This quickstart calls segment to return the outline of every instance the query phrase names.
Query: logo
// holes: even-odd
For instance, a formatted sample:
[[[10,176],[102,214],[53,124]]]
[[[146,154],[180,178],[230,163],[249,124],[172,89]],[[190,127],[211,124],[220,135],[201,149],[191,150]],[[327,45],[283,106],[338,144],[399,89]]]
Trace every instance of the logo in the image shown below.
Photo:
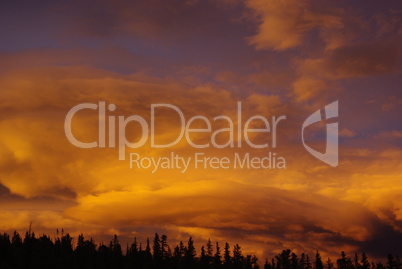
[[[324,113],[324,118],[321,117],[321,110],[316,111],[307,118],[304,122],[302,126],[302,142],[307,151],[311,154],[318,159],[331,166],[336,167],[338,164],[338,123],[326,123],[326,147],[325,153],[318,152],[310,147],[305,143],[304,135],[304,131],[306,127],[313,124],[318,122],[327,120],[338,117],[338,100],[332,103],[325,106]]]
[[[202,115],[187,117],[180,108],[170,104],[150,104],[148,115],[141,115],[133,114],[127,117],[122,115],[115,115],[118,113],[116,105],[101,101],[97,104],[89,103],[84,103],[74,106],[66,115],[64,125],[66,137],[72,145],[81,148],[115,148],[119,160],[126,160],[128,152],[130,169],[149,169],[153,173],[160,169],[180,169],[184,174],[190,166],[195,169],[231,169],[286,169],[286,159],[275,152],[278,145],[278,128],[287,117],[285,115],[275,116],[252,115],[247,118],[243,115],[241,102],[237,102],[236,113],[230,115],[218,115],[212,118],[208,118]],[[338,166],[338,123],[325,121],[338,117],[338,101],[325,106],[322,117],[321,110],[317,110],[306,119],[302,126],[302,143],[310,154],[329,165],[334,167]],[[90,142],[82,142],[73,134],[72,125],[73,118],[83,110],[93,111],[97,121],[97,135],[97,140]],[[326,145],[324,154],[305,144],[305,128],[313,124],[322,121],[326,122]],[[152,156],[143,155],[144,151],[138,150],[144,146],[153,149],[169,149],[174,150],[179,143],[184,143],[195,150],[193,155],[187,156],[171,151],[170,155]],[[209,148],[221,149],[231,148],[231,156],[207,155],[202,150]],[[179,124],[174,128],[162,124],[162,117],[167,111]],[[252,153],[240,148],[256,149]],[[164,138],[166,133],[170,134],[168,141]],[[135,128],[127,128],[134,124]],[[134,137],[136,141],[132,141]]]
[[[117,107],[113,104],[107,105],[103,101],[98,104],[84,103],[75,106],[66,114],[64,126],[66,136],[72,145],[81,148],[117,148],[119,160],[126,160],[126,150],[131,149],[129,155],[130,168],[143,169],[151,169],[152,173],[160,169],[179,169],[184,173],[191,165],[196,169],[227,169],[231,168],[250,169],[286,169],[286,159],[268,150],[277,148],[278,125],[286,119],[286,115],[266,117],[261,115],[253,115],[246,120],[242,113],[242,104],[238,101],[235,116],[219,115],[212,118],[208,118],[202,115],[197,115],[190,117],[186,117],[180,108],[170,104],[151,104],[148,117],[135,114],[127,117],[113,114]],[[82,110],[93,110],[98,119],[98,137],[96,141],[88,142],[82,142],[73,134],[72,123],[74,116]],[[172,151],[170,156],[142,156],[139,149],[144,146],[148,146],[152,149],[174,149],[180,142],[184,142],[190,147],[196,150],[192,156],[181,156]],[[167,112],[171,112],[179,123],[179,128],[161,130],[167,133],[173,131],[173,141],[161,141],[156,131],[162,120],[158,116]],[[245,151],[235,152],[230,158],[225,156],[208,156],[203,152],[199,152],[203,149],[212,148],[218,149],[227,148],[238,149],[245,147],[252,149],[266,149],[264,156],[251,154]],[[132,142],[127,137],[128,128],[129,124],[137,124],[136,132],[140,137],[138,141]],[[205,126],[201,128],[196,123],[200,123]],[[132,138],[133,134],[129,132],[128,136]]]

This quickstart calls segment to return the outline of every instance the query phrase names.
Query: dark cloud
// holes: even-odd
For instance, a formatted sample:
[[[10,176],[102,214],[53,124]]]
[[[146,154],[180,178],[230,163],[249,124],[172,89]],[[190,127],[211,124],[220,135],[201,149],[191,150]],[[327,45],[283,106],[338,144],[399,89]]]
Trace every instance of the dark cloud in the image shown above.
[[[383,41],[381,43],[373,44],[362,44],[350,46],[347,46],[336,49],[329,54],[322,66],[327,71],[329,75],[343,78],[345,77],[368,76],[386,74],[400,72],[402,67],[402,60],[401,55],[402,49],[400,37],[395,39]]]

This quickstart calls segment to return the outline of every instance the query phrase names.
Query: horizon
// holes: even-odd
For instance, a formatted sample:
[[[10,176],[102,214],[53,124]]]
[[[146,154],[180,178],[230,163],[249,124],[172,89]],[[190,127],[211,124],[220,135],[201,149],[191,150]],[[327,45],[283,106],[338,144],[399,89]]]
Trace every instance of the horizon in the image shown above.
[[[47,238],[53,243],[55,248],[60,246],[64,239],[64,247],[71,248],[75,253],[79,248],[88,247],[83,245],[84,242],[88,242],[93,245],[94,249],[99,252],[101,248],[110,248],[117,243],[119,246],[121,257],[128,257],[132,254],[133,250],[140,252],[147,252],[148,246],[150,249],[150,254],[155,255],[155,242],[158,238],[158,244],[165,244],[171,255],[175,256],[174,252],[181,246],[184,246],[186,250],[191,240],[194,247],[194,253],[197,263],[205,254],[203,248],[209,248],[213,255],[222,255],[221,265],[225,265],[223,249],[228,245],[228,255],[233,259],[235,255],[234,247],[238,247],[244,263],[248,257],[254,258],[257,265],[261,267],[265,264],[275,267],[272,261],[278,259],[284,252],[289,251],[289,254],[295,254],[297,261],[302,266],[301,256],[303,256],[309,260],[311,268],[317,269],[316,261],[317,257],[316,254],[321,250],[317,250],[313,253],[296,253],[288,249],[284,249],[269,257],[258,257],[253,253],[242,248],[242,246],[236,243],[231,244],[227,242],[214,241],[210,239],[203,243],[196,243],[191,236],[186,240],[181,240],[172,244],[167,235],[156,233],[152,236],[147,237],[144,242],[137,239],[146,237],[136,237],[132,238],[131,242],[122,242],[117,235],[111,236],[109,241],[100,241],[98,242],[91,237],[87,238],[84,234],[80,233],[75,237],[71,235],[63,229],[57,229],[53,237],[46,234],[36,235],[34,230],[30,224],[30,227],[23,237],[18,231],[14,231],[12,235],[4,233],[0,235],[4,238],[8,238],[11,247],[18,247],[31,244],[33,240],[41,241],[41,238]],[[396,266],[400,266],[399,255],[394,253],[389,253],[385,256],[375,260],[368,257],[364,251],[360,253],[347,253],[340,251],[337,257],[325,257],[319,256],[323,264],[323,268],[338,268],[346,265],[340,265],[339,261],[346,258],[346,262],[354,263],[350,266],[355,266],[355,263],[359,263],[358,268],[362,268],[363,264],[363,256],[368,259],[369,266],[374,265],[377,269],[386,268],[383,266],[390,266],[389,255],[394,259]],[[34,246],[38,252],[42,251],[40,244]],[[219,252],[217,252],[217,245],[219,245]],[[356,261],[356,254],[359,259]],[[155,257],[152,261],[156,262]],[[163,236],[165,241],[162,240]]]

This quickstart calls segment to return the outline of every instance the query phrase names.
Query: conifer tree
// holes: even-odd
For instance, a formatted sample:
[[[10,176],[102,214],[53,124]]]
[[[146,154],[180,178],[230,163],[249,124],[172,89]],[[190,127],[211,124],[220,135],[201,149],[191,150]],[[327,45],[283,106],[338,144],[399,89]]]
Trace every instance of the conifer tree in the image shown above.
[[[315,265],[315,269],[324,269],[323,263],[322,262],[321,257],[318,251],[316,253]]]
[[[222,261],[221,253],[219,244],[220,243],[216,242],[216,250],[214,256],[214,264],[218,266],[219,265],[221,265]]]
[[[229,244],[226,241],[224,251],[224,264],[228,265],[231,264],[230,248]]]

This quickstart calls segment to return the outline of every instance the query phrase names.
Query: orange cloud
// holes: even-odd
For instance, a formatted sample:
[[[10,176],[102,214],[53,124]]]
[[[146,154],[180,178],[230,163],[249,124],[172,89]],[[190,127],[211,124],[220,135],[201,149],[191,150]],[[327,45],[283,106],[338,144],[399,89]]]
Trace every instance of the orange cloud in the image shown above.
[[[209,1],[156,1],[162,5],[140,1],[127,4],[101,1],[95,8],[85,3],[73,3],[86,17],[71,13],[75,23],[66,18],[66,26],[53,37],[62,39],[56,48],[5,49],[1,51],[0,77],[0,225],[5,231],[24,230],[32,219],[36,230],[54,233],[55,227],[96,236],[102,241],[105,233],[116,233],[129,240],[134,236],[147,236],[161,230],[177,241],[191,235],[203,241],[210,239],[243,244],[243,248],[265,257],[286,248],[310,253],[319,249],[326,255],[335,256],[340,250],[368,252],[379,255],[378,247],[388,252],[401,238],[401,158],[398,110],[401,104],[397,76],[400,72],[400,22],[397,11],[379,12],[363,8],[364,14],[338,3],[324,4],[313,1],[223,1],[215,4]],[[212,122],[213,131],[230,126],[226,121],[213,121],[216,116],[223,115],[236,120],[238,102],[242,103],[241,128],[252,115],[262,115],[270,121],[272,116],[286,116],[277,129],[278,147],[272,148],[272,133],[249,134],[253,142],[270,144],[268,148],[253,149],[244,141],[244,133],[234,135],[233,147],[199,149],[207,157],[232,157],[236,154],[265,158],[270,151],[286,158],[286,170],[244,168],[198,169],[191,167],[183,174],[180,169],[164,169],[152,174],[152,169],[130,169],[129,160],[118,161],[118,148],[79,149],[68,142],[63,129],[65,116],[72,107],[82,102],[97,103],[116,104],[116,111],[108,111],[108,116],[128,116],[137,114],[150,121],[150,104],[167,103],[179,107],[188,121],[191,116],[202,115]],[[301,142],[301,125],[309,115],[329,102],[339,99],[340,159],[337,169],[327,166],[307,153]],[[98,113],[90,110],[80,112],[73,118],[73,132],[81,141],[98,140]],[[169,149],[154,149],[149,143],[138,149],[127,149],[126,154],[134,153],[150,158],[169,157],[172,152],[184,157],[193,157],[196,150],[185,139]],[[175,139],[181,128],[176,112],[165,110],[155,115],[158,122],[156,138],[165,141]],[[325,123],[307,133],[315,149],[324,146]],[[140,139],[141,129],[134,123],[126,128],[127,137],[131,142]],[[203,133],[190,136],[197,143],[209,143],[212,135]],[[231,137],[225,132],[218,138],[226,142]],[[192,126],[205,127],[205,122],[199,121]],[[250,125],[261,127],[261,121]],[[234,120],[233,129],[240,125]],[[243,147],[235,146],[241,140]]]
[[[325,31],[333,29],[344,28],[341,15],[341,10],[338,8],[331,8],[314,4],[310,1],[300,1],[288,0],[274,1],[250,0],[246,2],[248,6],[255,11],[261,23],[258,30],[258,34],[250,38],[250,44],[256,46],[257,49],[272,49],[280,51],[297,47],[303,44],[308,33],[313,30],[321,30]]]

